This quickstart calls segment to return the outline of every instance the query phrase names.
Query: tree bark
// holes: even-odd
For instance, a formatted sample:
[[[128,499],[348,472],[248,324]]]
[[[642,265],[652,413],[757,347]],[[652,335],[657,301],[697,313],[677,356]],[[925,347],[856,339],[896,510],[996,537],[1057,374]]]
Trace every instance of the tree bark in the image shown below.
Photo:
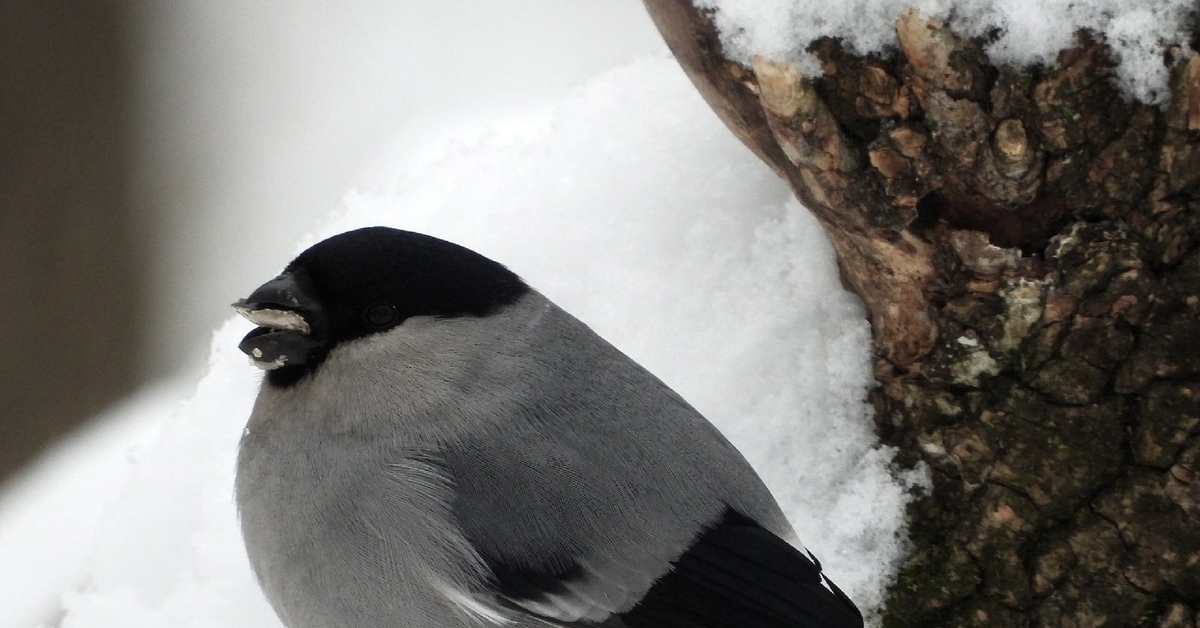
[[[823,76],[807,80],[790,64],[758,58],[749,69],[725,58],[710,16],[684,0],[644,0],[659,29],[700,92],[735,134],[784,179],[823,225],[837,252],[844,281],[865,303],[873,329],[877,386],[871,395],[879,436],[899,449],[901,464],[929,466],[934,490],[916,500],[909,510],[912,549],[881,616],[883,626],[1200,626],[1200,248],[1200,59],[1167,51],[1173,68],[1168,106],[1160,109],[1124,98],[1112,82],[1113,61],[1102,37],[1082,33],[1051,69],[990,66],[980,40],[960,37],[939,22],[908,11],[896,23],[900,49],[885,55],[854,57],[833,40],[820,40],[810,48],[823,63]]]

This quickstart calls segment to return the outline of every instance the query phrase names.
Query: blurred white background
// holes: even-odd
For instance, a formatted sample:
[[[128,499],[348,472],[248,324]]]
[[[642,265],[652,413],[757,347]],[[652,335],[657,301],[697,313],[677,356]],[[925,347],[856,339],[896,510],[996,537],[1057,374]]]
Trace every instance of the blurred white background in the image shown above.
[[[132,8],[137,96],[134,197],[143,210],[142,233],[151,246],[149,371],[160,376],[203,361],[211,331],[232,312],[227,305],[276,271],[296,253],[300,234],[309,233],[385,152],[418,159],[425,147],[453,132],[467,133],[559,94],[596,73],[665,48],[639,0],[430,0],[288,1],[178,0],[171,2],[137,2]]]

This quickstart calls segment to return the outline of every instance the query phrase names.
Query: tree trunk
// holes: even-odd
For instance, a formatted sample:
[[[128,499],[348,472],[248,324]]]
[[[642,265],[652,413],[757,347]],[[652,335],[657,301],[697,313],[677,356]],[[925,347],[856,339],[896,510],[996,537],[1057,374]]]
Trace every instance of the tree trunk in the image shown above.
[[[702,94],[734,133],[783,178],[820,221],[834,245],[846,285],[864,300],[873,327],[877,387],[871,394],[879,436],[899,449],[903,465],[928,464],[934,491],[916,500],[909,513],[913,550],[893,587],[881,622],[886,626],[1198,626],[1200,620],[1200,248],[1200,58],[1174,59],[1169,105],[1162,110],[1122,97],[1111,80],[1113,62],[1102,39],[1082,34],[1053,68],[993,67],[978,41],[957,36],[937,21],[909,11],[896,24],[901,49],[885,56],[855,57],[828,39],[810,48],[823,62],[823,77],[806,80],[789,64],[759,59],[748,69],[724,58],[710,16],[684,0],[644,0],[661,33]]]

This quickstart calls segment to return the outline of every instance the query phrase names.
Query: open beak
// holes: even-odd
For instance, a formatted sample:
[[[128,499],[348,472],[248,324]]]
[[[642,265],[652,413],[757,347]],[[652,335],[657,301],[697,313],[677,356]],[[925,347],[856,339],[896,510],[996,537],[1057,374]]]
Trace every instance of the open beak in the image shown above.
[[[239,349],[248,355],[255,365],[266,370],[307,364],[311,354],[321,343],[313,337],[312,316],[319,311],[319,305],[303,289],[291,274],[284,273],[253,291],[250,296],[232,304],[236,311],[256,325],[256,329],[247,334],[239,345]]]

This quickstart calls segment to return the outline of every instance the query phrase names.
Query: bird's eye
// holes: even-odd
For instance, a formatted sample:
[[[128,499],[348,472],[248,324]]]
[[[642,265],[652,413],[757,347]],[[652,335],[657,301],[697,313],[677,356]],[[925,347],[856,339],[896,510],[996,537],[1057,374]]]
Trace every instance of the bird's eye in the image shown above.
[[[399,315],[396,309],[393,305],[385,303],[377,303],[367,307],[362,314],[363,318],[369,325],[379,328],[385,328],[395,323]]]

